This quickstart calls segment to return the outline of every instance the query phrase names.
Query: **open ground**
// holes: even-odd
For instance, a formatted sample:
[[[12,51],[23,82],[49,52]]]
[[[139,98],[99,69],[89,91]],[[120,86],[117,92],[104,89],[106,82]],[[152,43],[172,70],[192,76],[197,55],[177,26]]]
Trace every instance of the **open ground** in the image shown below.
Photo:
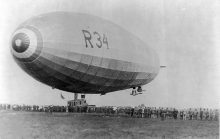
[[[0,138],[56,138],[58,139],[65,138],[82,139],[80,138],[93,139],[101,139],[105,138],[106,139],[127,138],[131,139],[146,138],[214,138],[219,139],[219,121],[209,121],[185,120],[187,121],[179,120],[167,119],[163,121],[159,119],[136,118],[124,117],[112,117],[100,115],[87,114],[67,113],[56,113],[32,112],[1,111],[0,112]]]

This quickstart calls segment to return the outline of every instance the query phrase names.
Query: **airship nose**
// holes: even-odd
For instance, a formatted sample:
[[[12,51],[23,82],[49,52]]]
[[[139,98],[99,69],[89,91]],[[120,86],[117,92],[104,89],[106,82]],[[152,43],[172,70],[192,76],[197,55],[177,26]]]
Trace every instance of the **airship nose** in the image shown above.
[[[15,51],[18,53],[20,53],[25,52],[28,48],[30,44],[30,40],[28,36],[26,35],[28,34],[23,33],[19,33],[15,35],[12,40],[12,47],[14,50]]]
[[[41,52],[43,46],[43,42],[41,33],[36,29],[32,27],[24,27],[14,31],[16,32],[12,35],[11,44],[11,50],[14,57],[16,59],[22,62],[31,62],[37,58],[38,58]]]

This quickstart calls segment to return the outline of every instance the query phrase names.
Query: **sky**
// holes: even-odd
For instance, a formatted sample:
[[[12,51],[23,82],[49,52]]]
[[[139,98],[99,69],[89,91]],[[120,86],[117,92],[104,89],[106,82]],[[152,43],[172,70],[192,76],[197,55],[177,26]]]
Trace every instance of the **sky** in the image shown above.
[[[157,77],[150,83],[143,87],[146,91],[143,95],[133,96],[130,95],[131,90],[126,90],[109,93],[104,96],[96,95],[86,95],[87,103],[99,106],[109,105],[114,106],[136,106],[142,104],[147,105],[145,106],[187,108],[191,107],[196,108],[202,107],[207,108],[220,108],[220,48],[218,48],[220,35],[219,23],[219,4],[218,0],[158,0],[64,0],[0,0],[0,60],[0,103],[23,104],[29,104],[46,105],[50,104],[57,105],[66,105],[66,101],[70,100],[74,98],[73,94],[52,88],[37,81],[23,71],[15,62],[10,52],[10,38],[13,32],[19,24],[32,17],[44,13],[56,11],[65,11],[79,13],[85,13],[97,16],[115,23],[137,36],[158,53],[161,65],[168,67],[161,69]],[[61,99],[60,93],[67,99]]]

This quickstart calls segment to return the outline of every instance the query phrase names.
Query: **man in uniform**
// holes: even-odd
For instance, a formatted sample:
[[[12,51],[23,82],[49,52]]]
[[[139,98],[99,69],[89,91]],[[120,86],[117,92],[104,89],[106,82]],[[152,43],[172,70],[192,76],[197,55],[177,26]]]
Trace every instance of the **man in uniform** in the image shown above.
[[[183,111],[183,120],[186,120],[187,114],[187,112],[185,108]]]
[[[156,115],[158,119],[159,117],[160,110],[159,109],[155,107],[156,109]]]
[[[219,119],[219,112],[217,108],[215,111],[215,118],[214,118],[217,122]]]
[[[209,109],[207,107],[206,112],[206,120],[209,120]]]
[[[203,120],[203,111],[201,107],[200,110],[200,120]]]
[[[145,107],[144,112],[144,117],[147,118],[148,118],[148,112],[147,114],[148,110],[147,107]]]
[[[173,112],[173,116],[176,121],[178,113],[178,112],[174,107]]]
[[[134,108],[132,106],[131,111],[131,117],[133,117],[134,113]]]
[[[164,113],[165,113],[164,108],[161,108],[160,113],[161,120],[163,121],[165,117],[163,116],[165,116]]]
[[[142,118],[144,118],[144,113],[145,107],[143,107],[141,108],[142,112],[141,110]]]
[[[192,120],[192,112],[191,107],[188,111],[188,114],[189,120]]]
[[[197,120],[198,118],[198,114],[199,114],[197,109],[195,109],[195,115],[194,119]]]
[[[181,110],[180,113],[180,119],[183,120],[183,110]]]

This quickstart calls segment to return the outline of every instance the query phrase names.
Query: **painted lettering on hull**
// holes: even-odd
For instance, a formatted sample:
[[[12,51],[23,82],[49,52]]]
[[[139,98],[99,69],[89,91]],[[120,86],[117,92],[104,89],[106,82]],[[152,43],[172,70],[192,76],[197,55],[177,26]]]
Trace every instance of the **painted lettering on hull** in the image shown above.
[[[108,42],[107,38],[105,34],[101,35],[96,31],[95,31],[91,33],[90,31],[86,30],[82,30],[83,36],[84,34],[85,46],[87,48],[98,48],[107,47],[105,48],[109,49]]]

